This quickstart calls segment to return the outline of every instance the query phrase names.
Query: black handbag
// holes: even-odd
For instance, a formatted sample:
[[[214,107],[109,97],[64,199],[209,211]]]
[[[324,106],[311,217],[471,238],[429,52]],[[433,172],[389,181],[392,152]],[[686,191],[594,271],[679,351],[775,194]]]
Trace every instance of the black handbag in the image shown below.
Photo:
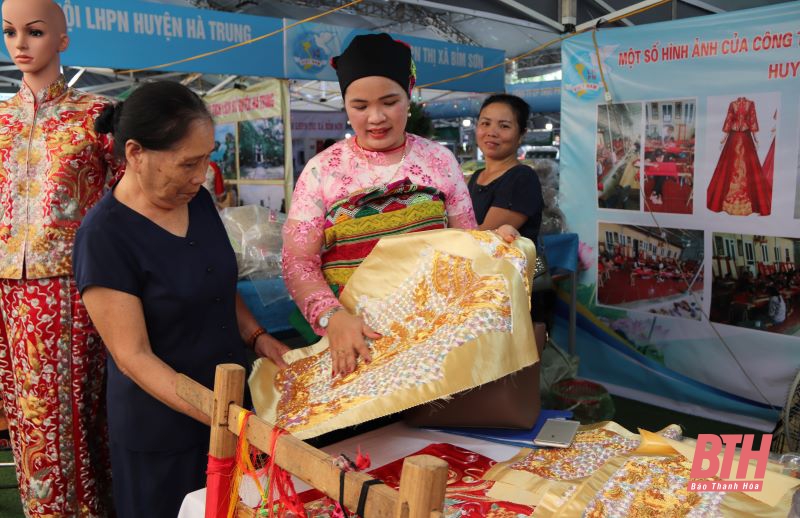
[[[545,255],[543,249],[537,252],[532,289],[532,293],[536,293],[546,291],[554,290],[554,284],[551,273],[550,273]]]

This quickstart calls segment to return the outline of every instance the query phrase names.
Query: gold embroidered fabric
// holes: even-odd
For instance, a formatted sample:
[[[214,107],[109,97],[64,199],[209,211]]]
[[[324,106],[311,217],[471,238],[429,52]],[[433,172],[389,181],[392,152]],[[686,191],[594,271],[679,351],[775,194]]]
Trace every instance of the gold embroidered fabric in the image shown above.
[[[508,462],[495,465],[483,478],[497,481],[489,493],[490,497],[520,504],[536,506],[536,516],[549,517],[585,516],[594,518],[615,517],[691,517],[700,518],[723,516],[742,517],[757,516],[771,517],[786,516],[791,506],[792,489],[800,482],[776,473],[778,466],[770,464],[762,492],[745,493],[729,492],[696,492],[687,490],[696,441],[690,439],[674,440],[679,430],[673,425],[656,434],[640,430],[640,437],[613,423],[603,423],[589,427],[582,427],[572,447],[567,449],[523,450]]]
[[[732,215],[748,215],[753,213],[752,204],[749,193],[751,187],[748,185],[747,166],[744,155],[746,151],[743,144],[740,139],[733,145],[733,172],[730,183],[729,189],[724,201],[722,210]]]
[[[769,506],[779,506],[788,493],[793,492],[800,484],[800,479],[790,477],[782,474],[782,466],[773,462],[769,462],[764,477],[762,491],[743,493]],[[695,439],[686,439],[682,441],[677,441],[670,437],[659,436],[644,430],[639,430],[642,437],[642,445],[633,453],[640,454],[645,450],[658,450],[662,453],[682,455],[691,463],[694,458],[696,443]],[[756,480],[755,472],[756,468],[755,463],[750,463],[747,470],[746,480]],[[731,462],[731,473],[738,473],[739,463],[739,453],[737,452]],[[724,451],[719,454],[720,463],[723,461]]]
[[[677,517],[700,518],[732,517],[737,518],[756,517],[771,518],[786,517],[790,511],[792,491],[786,492],[773,507],[752,497],[757,493],[719,492],[696,492],[686,489],[690,480],[691,460],[679,454],[668,456],[623,456],[613,458],[591,477],[579,485],[568,495],[548,493],[540,501],[536,509],[536,516],[546,518],[561,518],[583,516],[594,518],[619,517],[642,518],[647,517],[670,518]]]
[[[492,232],[466,231],[449,229],[394,236],[382,239],[352,276],[344,288],[340,301],[349,311],[363,315],[365,322],[383,336],[370,344],[373,360],[370,364],[359,363],[355,371],[346,377],[331,378],[332,366],[326,337],[314,345],[287,353],[284,358],[291,365],[282,372],[269,360],[259,359],[249,381],[255,407],[259,416],[285,429],[299,438],[309,438],[435,400],[492,381],[538,361],[529,311],[529,289],[536,250],[529,240],[522,238],[509,245]]]
[[[522,449],[516,456],[506,462],[496,464],[483,478],[502,483],[496,486],[494,496],[501,491],[506,498],[505,490],[512,492],[516,489],[523,491],[511,501],[530,505],[537,505],[542,497],[549,492],[564,494],[575,489],[577,483],[591,476],[613,457],[633,452],[640,445],[639,437],[613,422],[608,422],[580,427],[570,448],[560,448]],[[659,433],[677,437],[680,433],[680,427],[672,425]]]

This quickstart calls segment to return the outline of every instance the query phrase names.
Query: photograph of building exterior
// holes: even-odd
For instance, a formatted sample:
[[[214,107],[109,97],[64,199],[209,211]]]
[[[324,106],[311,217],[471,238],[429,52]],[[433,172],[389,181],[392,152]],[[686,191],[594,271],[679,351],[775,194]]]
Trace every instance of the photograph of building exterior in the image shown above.
[[[713,237],[713,252],[712,265],[713,279],[710,318],[716,322],[791,335],[800,335],[800,314],[796,310],[800,288],[800,271],[797,267],[797,260],[800,255],[800,239],[758,235],[715,233]]]
[[[597,303],[657,314],[700,320],[702,315],[703,269],[703,232],[698,230],[671,229],[600,222],[599,227],[597,297]]]

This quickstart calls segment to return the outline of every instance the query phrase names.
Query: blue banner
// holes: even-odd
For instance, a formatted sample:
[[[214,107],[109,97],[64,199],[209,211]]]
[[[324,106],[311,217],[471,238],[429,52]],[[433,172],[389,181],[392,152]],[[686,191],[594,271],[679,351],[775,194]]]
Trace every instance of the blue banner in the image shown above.
[[[561,81],[546,81],[514,84],[507,87],[507,93],[519,96],[525,100],[529,105],[532,113],[537,113],[560,112],[561,108]]]
[[[561,106],[561,81],[547,81],[510,85],[506,85],[506,92],[522,97],[528,104],[533,113],[547,113],[560,112]],[[424,108],[429,117],[436,119],[467,117],[477,117],[480,107],[487,96],[471,96],[469,97],[423,103]]]
[[[285,77],[296,79],[312,79],[336,81],[335,70],[329,65],[331,57],[340,55],[354,37],[371,31],[321,24],[308,23],[289,29],[286,34]],[[417,84],[421,85],[455,77],[500,63],[504,60],[504,52],[500,50],[469,46],[401,35],[391,34],[396,38],[408,43],[411,47],[417,70]],[[504,67],[500,66],[490,71],[479,73],[469,77],[436,85],[435,89],[478,92],[498,92],[504,90]],[[288,25],[293,20],[286,20]]]
[[[244,15],[128,0],[68,0],[59,2],[67,18],[70,46],[61,58],[64,65],[132,69],[144,68],[184,59],[204,53],[221,49],[282,28],[281,19]],[[280,77],[283,71],[282,52],[282,38],[279,34],[261,41],[215,55],[160,69],[166,71],[174,71]]]
[[[223,49],[282,29],[292,21],[275,18],[253,16],[183,7],[133,0],[118,0],[112,3],[102,0],[56,0],[65,12],[70,39],[69,49],[62,55],[62,64],[70,66],[103,67],[122,69],[138,69],[163,65]],[[212,55],[162,67],[157,70],[244,75],[281,78],[336,80],[335,72],[329,65],[330,56],[339,55],[354,36],[368,31],[307,22],[291,29],[285,35],[277,34],[266,39]],[[503,62],[504,51],[455,44],[419,38],[394,35],[411,45],[418,72],[417,85],[448,79]],[[437,86],[446,90],[485,92],[503,90],[504,71],[502,65],[493,70]],[[0,57],[10,61],[3,48]]]
[[[649,394],[659,401],[719,412],[718,418],[730,419],[730,413],[768,430],[778,414],[769,407],[780,407],[800,364],[800,215],[800,177],[798,169],[800,102],[800,1],[754,9],[628,28],[598,30],[596,46],[588,32],[563,42],[561,200],[571,231],[579,233],[584,266],[578,291],[583,318],[579,354],[598,361],[581,361],[581,374],[634,394]],[[601,358],[621,363],[613,368]]]

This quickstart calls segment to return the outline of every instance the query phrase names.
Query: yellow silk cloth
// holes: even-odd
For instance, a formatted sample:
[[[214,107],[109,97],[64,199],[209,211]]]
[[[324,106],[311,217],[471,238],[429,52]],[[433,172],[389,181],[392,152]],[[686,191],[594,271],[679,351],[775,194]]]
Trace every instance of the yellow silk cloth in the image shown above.
[[[383,336],[371,342],[372,363],[359,362],[352,375],[331,379],[332,365],[326,337],[312,346],[291,351],[283,357],[290,366],[281,372],[269,359],[258,359],[249,382],[257,415],[303,439],[394,413],[487,383],[539,361],[530,316],[530,285],[535,265],[535,246],[523,237],[509,245],[492,232],[447,229],[384,237],[348,281],[339,299],[348,311],[362,315],[366,323]]]
[[[484,479],[498,481],[493,490],[493,498],[498,494],[510,495],[511,501],[526,505],[539,505],[542,498],[547,494],[563,494],[575,489],[577,484],[593,475],[615,456],[628,454],[634,451],[640,444],[639,437],[613,422],[606,422],[580,427],[570,448],[546,448],[534,449],[524,448],[510,460],[497,464],[484,475]],[[658,433],[675,436],[680,435],[680,428],[673,425]]]
[[[770,463],[761,492],[696,492],[688,490],[695,444],[693,439],[675,440],[670,426],[657,434],[641,430],[638,436],[613,423],[602,423],[580,428],[577,446],[565,450],[547,449],[538,450],[524,449],[509,461],[495,465],[483,478],[497,481],[488,495],[493,498],[536,507],[536,516],[549,517],[589,516],[598,518],[615,516],[636,517],[708,517],[721,516],[744,517],[785,517],[789,512],[793,490],[800,481],[777,473],[779,466]]]

